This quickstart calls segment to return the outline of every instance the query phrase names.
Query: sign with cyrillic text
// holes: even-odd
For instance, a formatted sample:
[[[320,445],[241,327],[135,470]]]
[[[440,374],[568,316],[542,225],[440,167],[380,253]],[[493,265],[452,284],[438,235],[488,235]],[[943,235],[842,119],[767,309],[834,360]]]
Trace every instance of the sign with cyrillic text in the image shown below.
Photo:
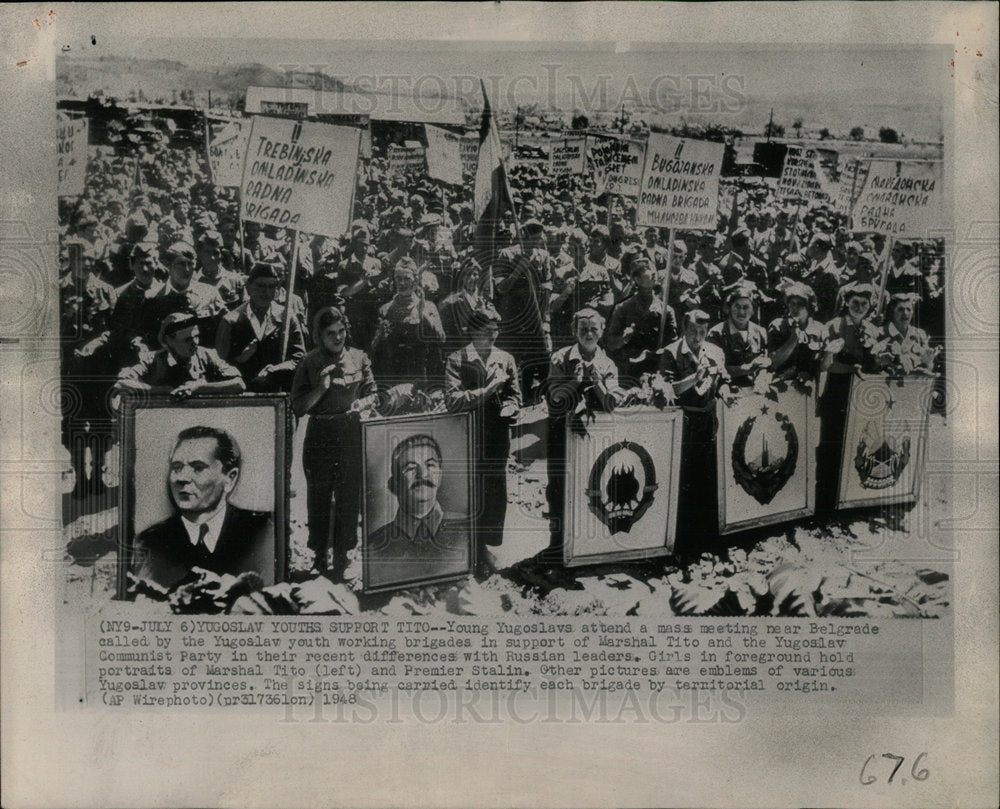
[[[941,186],[940,163],[895,161],[872,161],[864,188],[852,211],[852,228],[856,231],[908,238],[925,238],[931,230],[940,227]]]

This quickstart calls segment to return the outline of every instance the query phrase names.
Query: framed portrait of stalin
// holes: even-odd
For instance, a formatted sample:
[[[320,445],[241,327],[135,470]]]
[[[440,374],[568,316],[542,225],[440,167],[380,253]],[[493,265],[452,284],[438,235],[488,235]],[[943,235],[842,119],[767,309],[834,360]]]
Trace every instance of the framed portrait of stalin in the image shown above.
[[[476,511],[471,413],[450,414],[445,413],[370,420],[363,424],[362,442],[364,463],[362,556],[364,592],[369,593],[440,583],[472,574],[475,562],[474,518]]]
[[[265,587],[284,580],[287,572],[288,501],[290,416],[285,396],[247,395],[238,397],[206,397],[179,403],[170,399],[124,399],[120,419],[122,441],[119,536],[118,598],[126,598],[130,575],[169,590],[199,568],[221,576],[258,573]]]

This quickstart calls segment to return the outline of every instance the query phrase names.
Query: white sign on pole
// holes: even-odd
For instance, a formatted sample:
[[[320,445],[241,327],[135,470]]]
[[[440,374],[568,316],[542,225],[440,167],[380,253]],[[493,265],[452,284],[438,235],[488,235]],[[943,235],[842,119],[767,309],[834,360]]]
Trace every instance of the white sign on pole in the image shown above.
[[[868,173],[864,188],[853,208],[852,230],[906,238],[925,238],[932,229],[940,227],[941,185],[941,163],[905,161],[872,161]]]
[[[389,144],[388,149],[388,168],[390,175],[404,175],[423,171],[425,163],[424,150],[420,143],[412,144],[408,142],[407,145]]]
[[[337,237],[349,229],[353,203],[359,148],[360,132],[358,128],[255,116],[252,121],[241,186],[241,213],[244,220],[294,229],[314,234]]]
[[[208,154],[213,182],[217,187],[240,186],[242,175],[243,161],[250,127],[237,120],[213,121],[209,120],[209,133]]]
[[[651,133],[647,147],[636,211],[636,226],[673,227],[691,230],[714,230],[717,223],[719,180],[725,144],[680,138],[660,133]]]
[[[549,171],[554,175],[583,174],[585,170],[585,139],[580,137],[575,139],[567,139],[560,143],[556,143],[551,146]]]
[[[621,138],[612,138],[596,136],[588,136],[586,143],[588,161],[595,180],[597,193],[608,193],[631,197],[638,197],[646,144],[639,141],[633,141]]]
[[[430,125],[425,125],[425,130],[427,141],[426,156],[428,176],[453,185],[461,185],[463,181],[462,144],[462,137],[442,128]]]
[[[470,134],[461,138],[460,147],[460,155],[463,174],[468,174],[475,175],[478,167],[479,147],[479,137],[475,134]]]
[[[780,199],[795,199],[809,201],[824,201],[828,199],[821,170],[818,165],[818,154],[815,149],[797,146],[788,146],[776,193]]]
[[[88,135],[89,127],[87,118],[73,119],[59,112],[57,130],[57,187],[59,196],[81,196],[85,190],[88,150]]]
[[[870,162],[850,157],[845,163],[844,168],[840,175],[837,195],[835,201],[835,207],[839,212],[850,215],[866,183]]]

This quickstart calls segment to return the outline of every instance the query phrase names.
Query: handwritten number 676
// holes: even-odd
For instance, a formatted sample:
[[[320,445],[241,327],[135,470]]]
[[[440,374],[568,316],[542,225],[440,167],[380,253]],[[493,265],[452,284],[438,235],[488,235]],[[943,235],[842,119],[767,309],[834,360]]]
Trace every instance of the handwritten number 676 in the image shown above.
[[[917,781],[925,781],[929,776],[929,769],[919,767],[921,760],[928,754],[922,751],[913,762],[911,769],[911,777]],[[861,770],[859,778],[861,785],[868,786],[879,780],[874,775],[866,774],[867,768],[876,757],[873,753],[867,758]],[[886,782],[891,783],[905,760],[905,757],[883,752],[882,757],[896,762]],[[906,784],[906,778],[902,778],[901,782]]]

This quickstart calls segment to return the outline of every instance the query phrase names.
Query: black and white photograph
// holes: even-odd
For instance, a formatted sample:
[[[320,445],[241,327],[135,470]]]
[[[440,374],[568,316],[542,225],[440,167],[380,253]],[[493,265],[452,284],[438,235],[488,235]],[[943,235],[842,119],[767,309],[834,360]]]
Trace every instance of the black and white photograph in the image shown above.
[[[478,473],[471,450],[471,414],[443,415],[435,417],[412,416],[371,422],[364,424],[364,508],[362,549],[364,589],[368,592],[418,586],[470,575],[473,569],[475,548],[474,523],[477,514],[473,483]]]
[[[1000,775],[979,759],[997,748],[982,707],[995,703],[997,268],[997,18],[991,3],[524,3],[4,5],[0,243],[0,425],[4,615],[5,745],[37,720],[46,751],[36,763],[97,761],[73,799],[31,783],[19,748],[11,805],[394,805],[981,806]],[[126,744],[145,778],[112,778],[107,763]],[[149,769],[150,733],[178,768]],[[85,717],[99,714],[109,726],[79,746]],[[158,734],[180,712],[191,731]]]
[[[181,584],[191,584],[207,574],[214,578],[252,578],[256,587],[273,585],[284,580],[287,568],[287,405],[283,399],[260,397],[237,400],[214,397],[183,408],[171,400],[125,401],[122,417],[121,522],[119,574],[120,598],[151,587],[176,592]]]
[[[859,573],[850,560],[858,545],[879,548],[932,524],[949,502],[940,477],[915,493],[916,462],[946,443],[949,414],[961,395],[948,364],[947,83],[933,70],[940,53],[929,47],[785,49],[776,73],[777,48],[675,47],[666,63],[655,43],[633,42],[623,52],[572,52],[563,45],[498,46],[489,72],[471,47],[439,52],[423,42],[405,52],[348,42],[305,63],[298,44],[260,42],[250,72],[240,42],[173,41],[167,70],[148,53],[73,48],[57,56],[55,124],[61,162],[59,190],[61,430],[68,461],[64,519],[72,579],[82,562],[96,575],[94,594],[72,593],[93,608],[114,589],[107,533],[120,518],[106,477],[125,447],[114,425],[121,396],[164,395],[186,408],[209,396],[285,395],[291,404],[288,569],[292,590],[252,596],[253,608],[277,614],[328,609],[405,610],[404,599],[355,599],[407,586],[446,611],[469,599],[490,614],[576,613],[621,614],[636,607],[697,614],[721,604],[748,616],[771,610],[792,567],[805,586],[818,562],[844,572],[797,599],[780,598],[782,616],[834,613],[939,617],[952,607],[950,560],[930,536],[932,586],[908,560],[889,558]],[[468,473],[479,516],[464,502],[445,532],[470,553],[441,566],[389,561],[415,520],[391,486],[399,484],[379,420],[468,412],[471,425]],[[650,409],[643,427],[627,428],[636,447],[654,443],[656,538],[615,525],[603,550],[591,528],[590,490],[646,489],[639,455],[585,487],[571,436],[628,421],[634,408]],[[922,426],[904,475],[907,503],[887,489],[844,492],[841,471],[882,466],[897,441],[870,418],[856,430],[852,385],[858,374],[920,378]],[[428,80],[374,87],[352,64],[363,56],[372,69],[396,59]],[[184,605],[228,613],[246,593]],[[917,92],[904,78],[926,75]]]

